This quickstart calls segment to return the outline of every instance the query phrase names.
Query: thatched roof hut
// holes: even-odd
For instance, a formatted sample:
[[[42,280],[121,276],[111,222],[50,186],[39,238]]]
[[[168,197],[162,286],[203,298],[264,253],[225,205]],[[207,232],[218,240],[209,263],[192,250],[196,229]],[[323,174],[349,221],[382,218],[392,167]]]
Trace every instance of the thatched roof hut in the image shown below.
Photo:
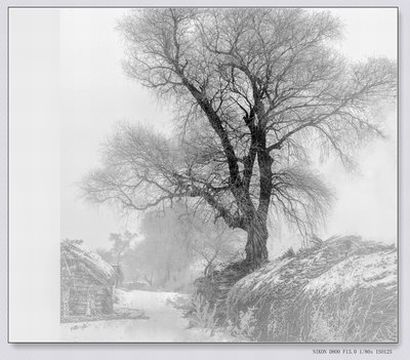
[[[101,256],[85,247],[80,243],[76,241],[64,240],[61,244],[61,262],[67,262],[67,265],[73,262],[82,267],[98,282],[102,284],[111,285],[115,282],[116,276],[116,272],[112,265],[109,264],[101,258]]]
[[[65,240],[61,242],[61,312],[62,320],[66,319],[71,316],[94,316],[100,314],[108,314],[113,312],[113,289],[117,279],[117,271],[97,254],[89,250],[78,241]]]

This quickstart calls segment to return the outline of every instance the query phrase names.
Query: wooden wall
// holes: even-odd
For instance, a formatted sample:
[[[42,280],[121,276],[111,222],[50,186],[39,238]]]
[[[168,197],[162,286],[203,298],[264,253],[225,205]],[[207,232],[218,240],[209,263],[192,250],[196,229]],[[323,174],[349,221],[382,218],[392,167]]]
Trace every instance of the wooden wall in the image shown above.
[[[101,314],[109,314],[113,312],[113,286],[109,285],[101,284],[93,277],[89,273],[81,264],[66,264],[61,265],[61,315],[64,317],[78,315],[91,316]]]

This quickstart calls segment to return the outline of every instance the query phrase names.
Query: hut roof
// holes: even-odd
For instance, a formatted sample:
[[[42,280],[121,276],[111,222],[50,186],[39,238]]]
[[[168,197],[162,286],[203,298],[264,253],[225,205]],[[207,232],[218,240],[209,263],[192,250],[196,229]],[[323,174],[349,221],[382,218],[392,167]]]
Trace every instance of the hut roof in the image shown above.
[[[67,240],[61,241],[61,261],[67,263],[72,263],[74,262],[81,263],[89,274],[99,282],[105,285],[109,285],[113,284],[116,278],[117,274],[114,268],[110,264],[105,261],[96,253],[88,249],[78,242]]]

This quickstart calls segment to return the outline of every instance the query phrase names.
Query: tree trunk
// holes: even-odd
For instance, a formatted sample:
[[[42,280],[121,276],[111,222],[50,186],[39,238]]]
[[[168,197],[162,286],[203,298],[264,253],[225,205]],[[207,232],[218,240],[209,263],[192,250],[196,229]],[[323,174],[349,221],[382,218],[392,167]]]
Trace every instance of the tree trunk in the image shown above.
[[[259,204],[257,210],[249,217],[250,221],[247,230],[248,235],[247,242],[245,249],[246,253],[246,260],[253,269],[258,267],[268,260],[267,239],[268,239],[267,218],[272,191],[272,166],[273,160],[266,148],[266,132],[264,128],[259,129],[256,135],[257,143],[257,150],[260,179],[259,181],[260,185]],[[263,118],[262,114],[258,114],[259,119]]]
[[[267,228],[266,219],[259,219],[251,222],[248,229],[247,234],[248,232],[246,247],[245,246],[246,257],[245,261],[253,268],[256,268],[260,266],[268,260],[268,253],[267,246],[268,232]]]

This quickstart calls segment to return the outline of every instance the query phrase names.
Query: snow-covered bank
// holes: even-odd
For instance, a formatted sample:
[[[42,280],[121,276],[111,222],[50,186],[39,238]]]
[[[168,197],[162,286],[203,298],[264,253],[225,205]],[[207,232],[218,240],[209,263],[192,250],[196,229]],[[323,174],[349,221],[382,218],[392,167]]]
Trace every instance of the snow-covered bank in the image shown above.
[[[238,281],[228,293],[226,304],[229,321],[238,322],[238,313],[248,313],[255,325],[252,337],[258,341],[295,342],[395,342],[397,338],[397,253],[396,247],[365,241],[355,235],[336,238],[331,238],[320,246],[287,256],[272,262]]]
[[[63,341],[96,342],[102,341],[109,342],[216,342],[233,341],[230,338],[220,334],[216,334],[211,337],[207,331],[199,329],[188,329],[188,322],[180,311],[173,306],[173,303],[187,296],[182,294],[166,292],[155,292],[136,290],[127,292],[122,290],[117,290],[116,293],[118,300],[116,307],[123,308],[138,309],[144,311],[147,319],[131,319],[85,322],[77,324],[61,324],[61,335]]]

